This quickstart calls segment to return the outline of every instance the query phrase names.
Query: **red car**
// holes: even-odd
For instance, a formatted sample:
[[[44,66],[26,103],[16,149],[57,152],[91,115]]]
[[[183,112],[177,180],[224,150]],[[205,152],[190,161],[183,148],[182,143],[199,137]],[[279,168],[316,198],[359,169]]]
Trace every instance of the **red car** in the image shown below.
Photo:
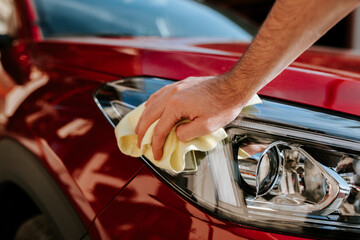
[[[245,109],[240,116],[226,127],[229,137],[208,153],[192,152],[186,155],[185,171],[176,174],[157,168],[145,158],[134,158],[123,155],[118,149],[113,129],[124,115],[147,99],[152,93],[166,84],[192,76],[215,75],[227,71],[239,58],[246,48],[254,33],[251,27],[242,20],[224,10],[192,0],[0,0],[0,7],[6,16],[0,18],[0,30],[5,29],[0,37],[1,56],[0,81],[1,110],[0,169],[0,239],[77,239],[259,239],[360,238],[360,62],[358,57],[350,52],[315,48],[305,53],[279,76],[258,93],[264,102]]]

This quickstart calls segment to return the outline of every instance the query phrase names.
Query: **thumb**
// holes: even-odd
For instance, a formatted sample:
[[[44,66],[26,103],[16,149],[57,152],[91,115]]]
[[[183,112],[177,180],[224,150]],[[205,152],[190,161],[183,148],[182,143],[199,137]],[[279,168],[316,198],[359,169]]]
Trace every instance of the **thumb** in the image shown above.
[[[205,119],[197,118],[193,120],[193,121],[179,125],[176,130],[176,134],[179,139],[183,142],[187,142],[195,138],[206,135],[212,132],[210,127],[205,123],[208,122],[203,120]]]

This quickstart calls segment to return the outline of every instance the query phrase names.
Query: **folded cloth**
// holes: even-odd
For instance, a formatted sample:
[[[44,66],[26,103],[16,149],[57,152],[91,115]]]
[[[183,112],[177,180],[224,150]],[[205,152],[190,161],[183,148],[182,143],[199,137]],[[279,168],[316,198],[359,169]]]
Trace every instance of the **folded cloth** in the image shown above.
[[[135,157],[139,157],[143,155],[153,163],[157,167],[168,170],[175,173],[179,173],[183,171],[185,167],[185,154],[192,150],[205,152],[215,148],[218,142],[219,142],[227,137],[225,130],[221,128],[207,135],[198,137],[188,142],[183,142],[178,139],[175,131],[177,126],[190,120],[185,120],[181,121],[175,125],[167,137],[163,149],[163,155],[160,161],[154,160],[152,149],[152,138],[155,127],[159,120],[155,121],[147,130],[142,141],[140,149],[137,146],[137,137],[135,130],[138,121],[145,107],[145,103],[143,103],[125,116],[115,128],[115,133],[117,140],[118,146],[122,153]],[[255,94],[245,106],[253,105],[261,102],[260,98]]]

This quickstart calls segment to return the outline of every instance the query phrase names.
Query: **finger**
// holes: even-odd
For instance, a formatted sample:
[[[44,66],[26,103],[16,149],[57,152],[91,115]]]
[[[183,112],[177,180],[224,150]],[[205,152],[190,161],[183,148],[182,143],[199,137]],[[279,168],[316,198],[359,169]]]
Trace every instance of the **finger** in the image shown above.
[[[150,104],[154,102],[162,92],[162,90],[163,88],[160,89],[155,92],[156,93],[151,94],[147,101],[145,103],[145,107],[146,107]]]
[[[135,132],[138,136],[139,129],[143,119],[144,114],[142,113],[138,121],[135,129]]]
[[[140,149],[141,142],[144,135],[148,127],[161,116],[165,108],[168,98],[172,93],[171,89],[178,83],[172,83],[174,84],[167,85],[156,92],[150,96],[150,97],[145,104],[145,109],[141,116],[140,116],[139,120],[135,129],[135,132],[138,136],[138,142],[137,144]],[[155,109],[153,115],[149,115],[151,114],[147,113],[153,111],[150,109]],[[150,125],[148,125],[147,121],[151,121]],[[146,124],[143,126],[144,119]],[[145,128],[145,132],[143,132],[144,130]],[[150,118],[149,120],[147,119]]]
[[[137,146],[140,148],[144,136],[147,130],[151,125],[154,122],[158,119],[159,119],[161,115],[164,108],[163,106],[152,105],[147,107],[146,107],[143,112],[139,119],[137,126],[137,130],[135,130],[136,134],[137,134],[138,138]]]
[[[179,120],[175,112],[176,111],[171,110],[169,111],[165,111],[163,115],[161,117],[154,130],[154,132],[152,140],[152,145],[153,155],[155,160],[159,160],[162,158],[163,152],[163,147],[166,139],[168,135],[172,129]]]
[[[170,93],[171,93],[171,88],[177,83],[174,83],[167,85],[158,90],[150,96],[148,100],[146,101],[145,106],[151,105],[152,103],[156,101],[163,100],[163,101],[167,99],[168,98]]]
[[[181,141],[183,142],[187,142],[195,138],[206,135],[216,130],[217,130],[210,121],[210,120],[203,118],[197,118],[192,121],[191,122],[179,125],[176,130],[176,134]]]
[[[163,106],[159,106],[159,102],[157,101],[152,101],[149,99],[145,104],[145,108],[139,119],[135,129],[135,133],[137,134],[139,133],[139,129],[143,121],[143,119],[150,117],[152,116],[148,113],[150,112],[154,112],[150,110],[153,109],[161,110],[159,109],[164,108],[165,104],[160,104]],[[159,118],[161,114],[161,111],[158,116]]]

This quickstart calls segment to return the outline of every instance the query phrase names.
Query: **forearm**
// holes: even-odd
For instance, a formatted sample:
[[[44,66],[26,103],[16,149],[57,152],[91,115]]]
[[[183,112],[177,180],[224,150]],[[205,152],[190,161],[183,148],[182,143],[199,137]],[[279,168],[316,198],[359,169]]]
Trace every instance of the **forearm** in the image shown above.
[[[330,28],[337,22],[359,5],[359,0],[278,0],[258,34],[241,59],[228,73],[219,76],[211,77],[190,78],[172,84],[165,87],[151,96],[135,130],[138,135],[138,145],[140,145],[147,129],[158,119],[160,119],[155,128],[152,143],[154,159],[160,160],[162,155],[162,148],[167,136],[176,123],[183,119],[187,119],[191,121],[177,127],[176,133],[180,140],[185,142],[212,132],[227,124],[237,116],[250,98],[261,88],[273,79],[286,67]]]
[[[250,97],[268,83],[280,73],[304,51],[310,46],[335,24],[358,6],[360,2],[359,0],[278,0],[274,5],[267,19],[264,23],[258,34],[246,52],[236,65],[227,73],[228,85],[231,89],[240,91],[238,99],[240,105],[244,105]]]

